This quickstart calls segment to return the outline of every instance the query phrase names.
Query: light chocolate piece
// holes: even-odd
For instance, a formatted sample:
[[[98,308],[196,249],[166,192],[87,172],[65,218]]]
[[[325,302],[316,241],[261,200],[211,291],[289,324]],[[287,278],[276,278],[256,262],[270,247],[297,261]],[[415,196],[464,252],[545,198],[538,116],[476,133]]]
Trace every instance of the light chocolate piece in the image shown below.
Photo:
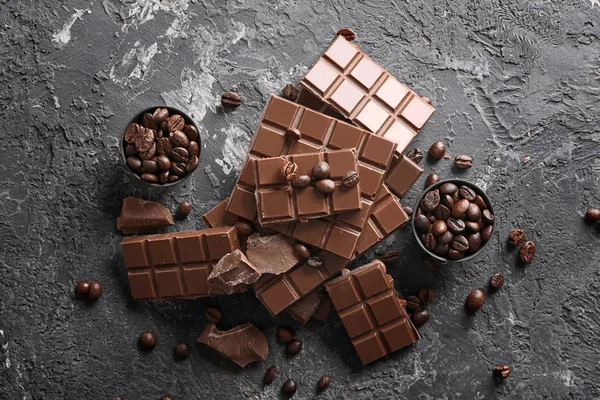
[[[209,295],[240,293],[245,291],[260,278],[261,274],[256,269],[248,260],[241,250],[237,249],[231,253],[224,255],[214,267],[208,278]]]
[[[155,232],[160,229],[168,226],[175,225],[170,211],[159,203],[138,198],[127,197],[123,202],[121,214],[117,219],[117,228],[126,234],[151,233]]]
[[[259,330],[256,326],[249,322],[225,331],[221,331],[212,323],[209,324],[197,341],[206,345],[215,350],[241,367],[244,367],[253,362],[266,359],[268,355],[268,343],[264,333]]]
[[[300,262],[294,250],[294,241],[280,234],[272,235],[262,235],[258,233],[254,233],[248,237],[246,253],[247,258],[255,267],[261,275],[266,274],[272,276],[281,274],[286,272]]]

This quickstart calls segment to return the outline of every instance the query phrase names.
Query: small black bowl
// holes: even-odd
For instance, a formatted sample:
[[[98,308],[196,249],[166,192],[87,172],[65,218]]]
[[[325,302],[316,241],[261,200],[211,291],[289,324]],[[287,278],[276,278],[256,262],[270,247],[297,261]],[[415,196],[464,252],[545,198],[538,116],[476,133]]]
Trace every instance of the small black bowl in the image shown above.
[[[127,157],[125,153],[125,141],[124,139],[125,133],[130,124],[135,122],[142,124],[143,115],[146,113],[153,113],[158,108],[165,108],[169,111],[169,115],[180,114],[184,119],[186,125],[194,125],[197,129],[198,126],[189,115],[182,111],[172,107],[161,105],[163,106],[155,106],[147,108],[141,111],[132,118],[129,121],[123,130],[120,142],[120,153],[124,168],[127,172],[127,173],[133,177],[134,181],[147,186],[164,188],[177,185],[189,179],[199,168],[186,175],[175,182],[159,183],[148,182],[144,180],[130,168],[127,162]],[[198,158],[200,158],[202,148],[200,135],[197,140],[199,147],[199,153]]]
[[[423,193],[414,206],[412,218],[412,228],[415,238],[421,247],[428,255],[444,264],[449,263],[457,263],[471,260],[481,254],[491,241],[491,239],[484,243],[478,251],[460,259],[456,260],[442,257],[427,249],[421,239],[415,226],[415,222],[421,202],[427,193],[437,188],[446,183],[453,183],[459,187],[463,186],[463,185],[471,187],[476,193],[482,197],[491,213],[494,214],[492,203],[486,193],[478,187],[470,182],[460,179],[447,179],[439,182],[427,188]],[[496,229],[494,222],[494,230]]]

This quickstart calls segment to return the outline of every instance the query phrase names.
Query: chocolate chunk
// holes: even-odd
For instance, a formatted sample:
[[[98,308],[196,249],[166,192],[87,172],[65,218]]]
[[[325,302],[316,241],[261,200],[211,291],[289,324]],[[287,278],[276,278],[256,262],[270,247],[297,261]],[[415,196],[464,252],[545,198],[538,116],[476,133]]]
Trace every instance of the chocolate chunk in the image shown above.
[[[249,261],[256,269],[261,274],[267,274],[278,275],[284,273],[294,266],[300,261],[295,253],[293,241],[280,234],[268,236],[262,236],[258,233],[254,233],[248,237],[246,255]]]
[[[251,323],[246,323],[225,331],[219,330],[214,324],[210,323],[202,334],[198,339],[198,342],[203,343],[215,350],[241,367],[243,367],[255,361],[262,360],[266,360],[268,353],[268,344],[265,335],[255,326]]]
[[[123,203],[121,214],[117,219],[117,228],[126,234],[143,233],[150,233],[158,231],[156,230],[175,224],[170,211],[158,203],[137,198],[127,197]]]
[[[246,291],[250,285],[257,281],[261,275],[248,260],[241,250],[238,249],[222,257],[213,269],[208,278],[209,295],[240,293]]]
[[[289,314],[297,320],[303,325],[307,323],[317,310],[324,296],[323,290],[316,289],[306,296],[290,306],[286,310]]]

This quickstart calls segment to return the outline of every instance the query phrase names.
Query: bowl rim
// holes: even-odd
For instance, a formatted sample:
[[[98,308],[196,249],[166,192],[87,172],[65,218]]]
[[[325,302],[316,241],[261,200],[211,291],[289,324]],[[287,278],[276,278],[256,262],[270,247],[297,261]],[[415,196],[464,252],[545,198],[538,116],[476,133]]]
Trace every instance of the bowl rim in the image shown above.
[[[145,113],[156,110],[158,108],[166,108],[169,112],[170,115],[175,114],[179,114],[183,116],[187,126],[189,122],[198,128],[198,124],[185,112],[171,106],[163,105],[153,106],[147,107],[137,113],[128,121],[123,130],[121,135],[119,147],[120,154],[123,167],[129,175],[133,176],[138,182],[153,187],[162,188],[174,186],[181,184],[183,182],[188,180],[199,168],[193,171],[182,178],[174,182],[168,182],[163,184],[159,183],[148,182],[144,180],[131,169],[127,163],[127,157],[125,153],[125,143],[124,139],[125,133],[130,124],[139,120]],[[199,153],[198,158],[200,163],[201,149],[201,138],[199,134],[197,141],[199,149]]]
[[[412,219],[411,223],[413,234],[420,247],[424,250],[426,254],[439,261],[445,264],[450,263],[458,263],[468,261],[480,255],[487,247],[491,241],[491,238],[478,250],[474,253],[466,257],[456,260],[449,259],[438,255],[429,250],[424,246],[415,226],[416,217],[418,213],[419,206],[426,194],[446,183],[453,183],[460,187],[464,185],[468,186],[474,189],[476,193],[482,197],[490,211],[495,215],[493,205],[488,195],[478,186],[466,180],[458,178],[450,178],[439,182],[426,188],[414,205]],[[496,221],[494,221],[493,228],[495,232],[496,226],[495,228]]]

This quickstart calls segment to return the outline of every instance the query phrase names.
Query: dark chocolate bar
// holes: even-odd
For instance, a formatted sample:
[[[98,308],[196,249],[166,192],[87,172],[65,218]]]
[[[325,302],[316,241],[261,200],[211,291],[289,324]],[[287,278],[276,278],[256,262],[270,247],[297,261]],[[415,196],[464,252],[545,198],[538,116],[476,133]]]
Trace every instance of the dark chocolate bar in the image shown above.
[[[401,198],[405,196],[421,175],[423,172],[423,168],[407,157],[401,156],[399,160],[393,164],[387,176],[385,181],[389,189],[395,194]]]

